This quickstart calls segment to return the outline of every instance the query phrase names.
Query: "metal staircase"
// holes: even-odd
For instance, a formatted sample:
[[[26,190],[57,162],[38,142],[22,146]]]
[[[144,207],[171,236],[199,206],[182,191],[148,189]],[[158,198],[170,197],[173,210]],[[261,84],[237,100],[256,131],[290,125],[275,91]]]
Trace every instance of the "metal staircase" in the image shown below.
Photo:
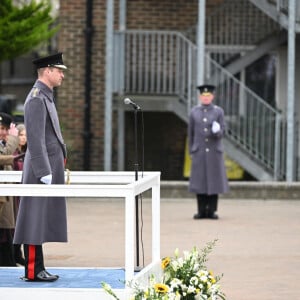
[[[205,73],[207,82],[214,83],[217,87],[216,103],[224,108],[227,124],[225,143],[226,153],[257,179],[262,181],[269,180],[285,180],[286,162],[286,121],[281,113],[248,88],[243,81],[238,80],[238,74],[254,61],[266,53],[275,48],[286,40],[286,35],[280,25],[266,15],[251,2],[247,0],[229,0],[223,2],[213,14],[207,17],[206,24],[207,32]],[[128,30],[115,32],[114,42],[116,46],[114,54],[114,76],[114,91],[117,100],[124,96],[132,96],[147,111],[171,111],[187,122],[190,109],[197,104],[196,85],[196,46],[193,41],[195,32],[191,30],[185,34],[172,31],[157,31]]]
[[[288,30],[288,7],[289,1],[287,0],[248,0],[256,6],[263,12],[287,30]],[[296,0],[296,19],[295,30],[298,34],[300,31],[300,2]]]

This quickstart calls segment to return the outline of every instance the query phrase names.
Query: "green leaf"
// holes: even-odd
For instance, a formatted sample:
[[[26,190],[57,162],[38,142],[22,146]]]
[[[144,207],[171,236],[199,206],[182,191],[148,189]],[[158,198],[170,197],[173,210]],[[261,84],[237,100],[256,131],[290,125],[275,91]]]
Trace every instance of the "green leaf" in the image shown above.
[[[59,27],[60,26],[54,25],[56,20],[51,17],[51,4],[47,1],[36,3],[36,1],[32,1],[28,4],[14,5],[12,0],[1,0],[0,7],[0,62],[4,60],[12,59],[28,52],[49,39],[58,31]]]

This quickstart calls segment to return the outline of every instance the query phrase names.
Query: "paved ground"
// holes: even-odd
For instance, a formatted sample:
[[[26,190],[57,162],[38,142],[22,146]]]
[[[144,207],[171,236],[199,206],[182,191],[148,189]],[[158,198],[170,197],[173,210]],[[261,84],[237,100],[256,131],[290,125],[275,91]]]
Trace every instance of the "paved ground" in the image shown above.
[[[196,204],[194,199],[161,199],[161,256],[173,255],[176,246],[181,250],[189,250],[194,246],[201,248],[209,241],[218,239],[217,245],[209,257],[208,266],[217,274],[225,274],[221,281],[222,288],[229,300],[261,300],[300,299],[298,281],[300,277],[300,201],[292,200],[238,200],[222,199],[219,203],[219,220],[192,220]],[[82,266],[117,267],[124,266],[124,205],[123,200],[89,200],[68,199],[68,206],[69,242],[65,244],[46,244],[44,248],[46,262],[46,266],[59,267],[59,266],[74,267]],[[148,264],[150,260],[151,238],[151,212],[149,199],[143,199],[143,239],[144,259],[140,257],[140,264]]]

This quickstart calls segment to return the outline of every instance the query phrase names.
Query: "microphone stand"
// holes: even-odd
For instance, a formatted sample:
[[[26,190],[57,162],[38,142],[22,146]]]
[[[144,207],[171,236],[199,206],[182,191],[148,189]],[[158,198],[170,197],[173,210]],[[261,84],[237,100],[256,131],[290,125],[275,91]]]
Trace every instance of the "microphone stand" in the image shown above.
[[[139,196],[137,194],[135,197],[135,204],[136,224],[136,271],[140,271],[139,260],[139,205],[138,200]],[[135,108],[134,111],[134,129],[135,149],[135,162],[134,166],[135,176],[135,181],[138,181],[138,172],[139,168],[138,161],[138,152],[137,129],[137,115],[138,109]]]

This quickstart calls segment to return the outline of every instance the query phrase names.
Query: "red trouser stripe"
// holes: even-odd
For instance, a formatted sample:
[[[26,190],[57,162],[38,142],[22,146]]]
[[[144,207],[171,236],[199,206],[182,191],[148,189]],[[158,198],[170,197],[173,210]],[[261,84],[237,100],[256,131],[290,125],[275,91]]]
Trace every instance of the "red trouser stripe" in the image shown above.
[[[35,245],[29,245],[28,248],[29,255],[28,256],[28,279],[34,279],[35,275],[34,268],[35,270],[35,263],[36,253],[36,249]]]

